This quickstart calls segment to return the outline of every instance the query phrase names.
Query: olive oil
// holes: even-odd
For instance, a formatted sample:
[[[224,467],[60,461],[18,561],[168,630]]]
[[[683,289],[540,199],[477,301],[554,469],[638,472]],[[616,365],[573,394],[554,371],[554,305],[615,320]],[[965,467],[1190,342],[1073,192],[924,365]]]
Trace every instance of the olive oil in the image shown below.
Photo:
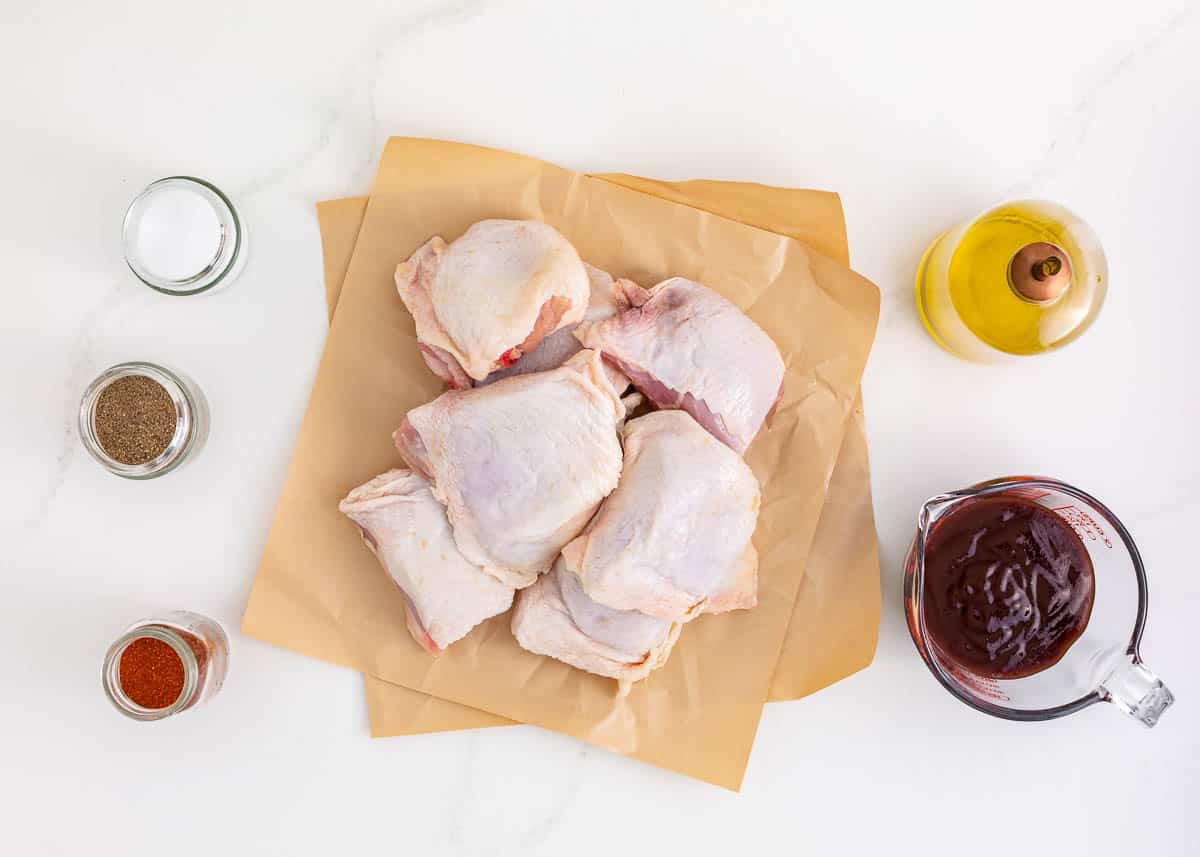
[[[916,279],[916,300],[923,321],[932,338],[948,350],[969,360],[990,361],[1009,355],[1032,355],[1058,348],[1079,336],[1096,318],[1107,288],[1107,267],[1099,243],[1088,226],[1068,210],[1049,202],[1029,200],[1007,203],[945,233],[933,242],[922,260]]]

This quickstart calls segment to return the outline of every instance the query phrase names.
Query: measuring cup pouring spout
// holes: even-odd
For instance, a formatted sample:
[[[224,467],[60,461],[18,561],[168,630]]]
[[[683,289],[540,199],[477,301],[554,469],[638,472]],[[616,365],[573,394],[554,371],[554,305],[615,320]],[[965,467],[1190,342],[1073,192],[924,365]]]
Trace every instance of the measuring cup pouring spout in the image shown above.
[[[955,697],[979,711],[1009,720],[1036,721],[1061,717],[1100,702],[1110,703],[1150,728],[1174,701],[1172,693],[1142,662],[1139,649],[1147,612],[1147,578],[1139,551],[1124,525],[1102,502],[1067,483],[1044,477],[1012,476],[933,496],[919,510],[916,533],[905,564],[905,608],[910,635],[932,675]],[[945,612],[960,609],[959,603],[930,587],[960,586],[977,597],[983,579],[988,605],[1003,600],[1004,609],[1022,608],[1015,621],[998,615],[961,617],[964,629],[971,625],[971,639],[962,642],[967,658],[932,627],[961,619]],[[1047,629],[1061,617],[1062,599],[1070,599],[1080,619],[1062,650],[1040,652],[1043,662],[1019,664],[1042,640],[1030,642],[1012,630]],[[1012,519],[1012,509],[1025,509],[1039,528],[1015,537],[1017,552],[997,535],[995,523]],[[951,539],[960,525],[968,527],[955,542],[964,553],[936,572],[927,561],[935,532],[938,542]],[[1039,549],[1057,536],[1070,549],[1050,561],[1028,546],[1034,541]],[[954,581],[952,574],[973,564],[972,578]],[[1057,585],[1056,595],[1048,596],[1045,580]],[[1012,557],[1025,557],[1023,566]]]

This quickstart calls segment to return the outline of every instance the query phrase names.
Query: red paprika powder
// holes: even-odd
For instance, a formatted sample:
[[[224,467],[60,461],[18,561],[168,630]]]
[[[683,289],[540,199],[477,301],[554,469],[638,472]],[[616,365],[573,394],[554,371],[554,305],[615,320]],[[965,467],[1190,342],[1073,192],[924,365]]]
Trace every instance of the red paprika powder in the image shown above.
[[[110,699],[122,713],[139,720],[153,720],[188,709],[218,691],[223,680],[227,662],[227,640],[219,625],[203,616],[175,610],[160,620],[145,620],[132,628],[111,647],[105,663],[104,685]]]
[[[148,709],[159,709],[168,707],[177,700],[184,688],[184,668],[181,659],[171,646],[160,640],[144,636],[131,642],[120,657],[119,678],[121,689],[135,704]]]

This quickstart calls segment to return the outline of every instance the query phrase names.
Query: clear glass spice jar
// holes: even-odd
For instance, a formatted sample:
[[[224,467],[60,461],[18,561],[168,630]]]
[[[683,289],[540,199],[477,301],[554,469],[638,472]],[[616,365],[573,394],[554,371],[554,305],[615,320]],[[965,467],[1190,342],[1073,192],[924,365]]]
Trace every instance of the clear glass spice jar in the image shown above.
[[[122,243],[125,260],[132,273],[147,286],[163,294],[182,296],[201,294],[228,284],[239,274],[246,258],[246,230],[230,199],[212,183],[194,177],[174,176],[153,182],[135,198],[127,210],[123,223]]]
[[[108,650],[103,664],[102,683],[105,693],[119,712],[140,722],[160,720],[190,709],[214,696],[222,686],[228,666],[229,639],[218,623],[204,616],[186,611],[171,611],[158,617],[144,619],[131,626]]]
[[[157,364],[135,361],[115,365],[104,371],[91,383],[82,396],[78,417],[78,428],[81,441],[91,456],[111,473],[130,479],[150,479],[169,472],[197,453],[207,438],[209,419],[207,403],[200,389],[186,377]],[[143,460],[123,458],[118,450],[106,447],[101,418],[105,392],[117,381],[128,378],[145,378],[157,384],[169,398],[174,420],[174,429],[166,436],[160,450]],[[123,417],[129,421],[128,429],[132,432],[140,428],[136,423],[139,416],[136,410],[126,410]]]

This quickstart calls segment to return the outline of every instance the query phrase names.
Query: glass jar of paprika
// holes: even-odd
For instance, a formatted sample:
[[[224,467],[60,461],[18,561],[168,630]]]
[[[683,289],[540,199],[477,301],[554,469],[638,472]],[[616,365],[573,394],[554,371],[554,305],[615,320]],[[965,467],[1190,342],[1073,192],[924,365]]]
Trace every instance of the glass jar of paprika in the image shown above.
[[[219,624],[209,618],[186,611],[173,611],[156,618],[143,619],[132,626],[108,649],[103,666],[102,683],[107,696],[122,714],[139,721],[159,720],[190,709],[213,696],[222,686],[228,663],[228,638]]]

